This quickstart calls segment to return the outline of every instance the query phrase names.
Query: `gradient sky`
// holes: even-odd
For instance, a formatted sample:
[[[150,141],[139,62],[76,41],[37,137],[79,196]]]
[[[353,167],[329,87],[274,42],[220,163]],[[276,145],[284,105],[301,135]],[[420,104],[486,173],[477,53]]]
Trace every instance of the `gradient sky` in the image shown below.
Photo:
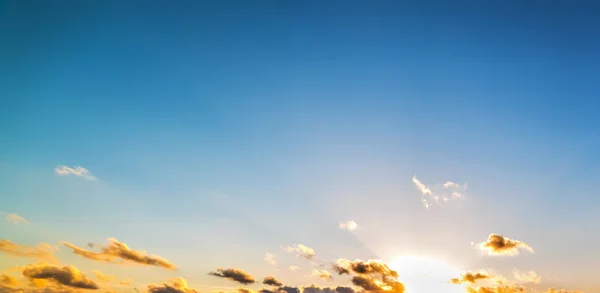
[[[0,212],[20,215],[30,223],[0,222],[0,238],[26,245],[66,241],[85,248],[88,241],[102,245],[112,236],[136,249],[161,256],[178,265],[178,271],[101,263],[82,258],[62,246],[57,254],[63,264],[72,264],[88,275],[97,270],[133,280],[138,288],[180,276],[202,292],[235,289],[236,283],[206,275],[217,267],[243,269],[257,276],[275,275],[289,285],[351,285],[344,277],[326,281],[309,276],[314,265],[282,250],[282,246],[300,243],[315,249],[318,261],[331,262],[339,258],[392,261],[402,256],[436,259],[462,270],[490,270],[512,278],[512,270],[534,271],[543,277],[540,288],[554,287],[599,292],[600,199],[597,195],[600,157],[600,78],[600,6],[587,1],[345,1],[0,1]],[[490,257],[475,249],[472,244],[486,240],[491,232],[527,242],[536,252],[510,257]],[[469,185],[462,197],[424,208],[422,194],[411,179],[415,176],[430,188],[448,181]],[[86,167],[97,179],[58,175],[54,169],[60,165]],[[0,253],[0,271],[35,261]],[[353,231],[341,230],[337,224],[352,220],[360,227]],[[274,254],[279,264],[275,266],[264,261],[265,252]],[[301,267],[297,272],[286,271],[289,264]]]

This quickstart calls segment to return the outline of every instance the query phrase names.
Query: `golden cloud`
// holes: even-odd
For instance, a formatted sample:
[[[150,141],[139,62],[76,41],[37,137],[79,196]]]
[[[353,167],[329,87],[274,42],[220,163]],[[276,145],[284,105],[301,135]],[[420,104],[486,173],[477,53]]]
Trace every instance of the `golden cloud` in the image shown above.
[[[315,276],[321,278],[319,279],[328,280],[333,279],[332,275],[326,270],[322,270],[320,271],[316,269],[315,268],[312,272],[312,276]]]
[[[17,244],[9,240],[0,239],[0,251],[1,251],[14,256],[34,258],[52,262],[56,263],[57,261],[53,254],[53,247],[46,243],[41,243],[34,247],[25,246],[23,245]]]
[[[263,284],[273,286],[279,287],[283,285],[283,283],[276,278],[272,276],[268,276],[264,278],[263,283]]]
[[[489,279],[493,276],[488,273],[484,272],[479,272],[475,273],[471,272],[467,272],[463,274],[462,274],[460,278],[452,278],[451,281],[454,284],[470,283],[472,284],[479,280],[482,280]]]
[[[339,286],[334,288],[332,287],[320,287],[314,284],[311,285],[303,288],[302,292],[305,293],[355,293],[353,289],[349,287],[345,287]]]
[[[176,270],[176,266],[172,263],[158,256],[152,255],[151,256],[142,251],[138,251],[131,249],[124,243],[120,242],[114,238],[109,238],[107,245],[101,248],[101,252],[95,252],[84,249],[68,242],[60,242],[64,245],[72,249],[74,253],[88,259],[113,263],[117,263],[116,258],[127,261],[143,265],[154,266],[160,267],[172,270]]]
[[[229,279],[238,282],[242,284],[250,284],[255,283],[254,277],[251,275],[239,269],[234,268],[224,269],[219,268],[218,267],[217,272],[209,272],[209,275]]]
[[[514,240],[504,236],[496,234],[489,234],[487,241],[481,243],[477,246],[483,251],[485,251],[489,254],[494,255],[519,255],[519,248],[525,249],[533,253],[534,251],[529,245],[522,241]]]
[[[89,289],[99,289],[99,286],[94,282],[88,278],[73,266],[67,266],[61,267],[44,264],[36,264],[32,265],[28,265],[23,271],[24,276],[30,279],[36,279],[51,280],[63,285],[74,288]]]
[[[198,291],[188,287],[187,281],[180,277],[178,278],[174,278],[170,279],[162,284],[158,285],[152,284],[148,285],[147,289],[148,293],[197,293]]]
[[[0,285],[8,286],[13,287],[11,286],[16,286],[18,283],[17,279],[9,275],[3,274],[1,275],[0,276]]]

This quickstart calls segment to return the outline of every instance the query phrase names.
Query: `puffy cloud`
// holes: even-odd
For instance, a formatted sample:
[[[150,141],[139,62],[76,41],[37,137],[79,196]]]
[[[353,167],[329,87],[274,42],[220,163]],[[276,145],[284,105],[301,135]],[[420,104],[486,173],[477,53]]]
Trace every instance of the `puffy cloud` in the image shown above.
[[[534,271],[522,272],[515,269],[513,273],[516,279],[523,282],[539,284],[541,281],[541,276],[537,275]]]
[[[462,185],[449,181],[448,181],[443,184],[436,184],[432,186],[428,186],[423,183],[415,176],[413,176],[412,180],[415,185],[422,195],[421,200],[426,209],[430,207],[435,203],[441,203],[450,201],[464,196],[467,189],[467,184]]]
[[[59,165],[54,169],[56,174],[63,176],[73,175],[79,177],[81,177],[88,180],[96,180],[97,178],[90,173],[89,170],[79,166],[74,166],[73,168],[63,165]]]
[[[14,256],[34,258],[54,262],[58,262],[54,256],[53,252],[53,248],[51,245],[44,243],[39,244],[35,247],[31,247],[17,244],[9,240],[0,239],[0,251],[1,251]]]
[[[28,265],[22,272],[24,276],[30,279],[40,279],[51,280],[63,285],[74,288],[89,289],[99,289],[99,286],[93,281],[89,279],[74,267],[72,266],[67,266],[61,267],[44,264],[36,264],[34,265]]]
[[[279,287],[283,285],[283,283],[276,278],[272,276],[269,276],[265,277],[262,283],[266,285],[274,286]]]
[[[393,270],[386,264],[378,260],[373,260],[363,261],[359,260],[351,261],[344,259],[340,259],[331,267],[339,274],[353,274],[352,280],[351,280],[354,285],[362,288],[366,291],[404,293],[406,290],[405,285],[397,280],[399,276],[397,271]]]
[[[353,231],[357,229],[358,227],[357,223],[351,220],[344,223],[339,223],[338,227],[341,229],[344,229],[349,231]]]
[[[22,217],[16,214],[9,214],[7,215],[6,215],[5,219],[10,222],[14,224],[24,223],[24,224],[28,223],[28,221]]]
[[[321,279],[325,280],[329,280],[333,278],[331,274],[326,270],[321,270],[321,271],[314,269],[312,272],[312,276],[316,276],[320,278]]]
[[[147,288],[148,293],[197,293],[198,291],[188,287],[187,281],[180,277],[178,278],[174,278],[170,279],[162,284],[157,285],[153,284],[148,285]]]
[[[299,268],[298,266],[290,265],[288,268],[288,270],[294,272],[300,269]]]
[[[251,275],[239,269],[234,268],[224,269],[219,268],[218,267],[217,272],[209,272],[209,275],[229,279],[238,282],[242,284],[250,284],[255,283],[254,277]]]
[[[264,257],[264,260],[268,263],[272,265],[277,265],[277,262],[274,255],[270,253],[266,253]]]
[[[14,286],[18,284],[18,283],[17,279],[9,275],[3,274],[1,275],[0,276],[0,285],[9,286]]]
[[[467,272],[463,274],[462,273],[461,278],[452,278],[451,281],[454,284],[470,283],[472,284],[479,280],[483,280],[493,278],[491,277],[493,276],[488,273],[484,272],[476,272],[478,273],[471,272]]]
[[[504,236],[496,234],[490,234],[487,240],[479,244],[478,248],[486,252],[491,255],[519,255],[519,248],[525,249],[533,253],[534,251],[529,245],[524,242],[518,240],[514,240]]]
[[[116,263],[116,258],[135,263],[144,265],[161,267],[166,269],[175,270],[176,266],[163,258],[154,255],[150,256],[144,252],[131,249],[124,243],[118,241],[117,239],[109,238],[107,245],[101,248],[101,252],[93,252],[79,247],[68,242],[62,242],[62,244],[72,249],[74,253],[88,259],[107,262]]]
[[[294,245],[283,247],[284,250],[289,253],[296,253],[298,256],[311,260],[313,259],[315,255],[315,251],[313,249],[302,244],[294,244]]]
[[[111,282],[113,279],[114,281],[114,276],[108,275],[106,275],[99,271],[93,271],[93,272],[95,275],[97,280],[104,282]]]

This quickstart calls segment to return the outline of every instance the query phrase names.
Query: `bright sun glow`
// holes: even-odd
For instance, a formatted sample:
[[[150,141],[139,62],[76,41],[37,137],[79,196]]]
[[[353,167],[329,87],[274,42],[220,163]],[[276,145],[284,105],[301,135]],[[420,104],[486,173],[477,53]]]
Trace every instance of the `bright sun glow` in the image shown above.
[[[465,293],[464,287],[460,285],[450,284],[449,279],[458,277],[461,273],[461,270],[450,265],[443,261],[415,256],[401,256],[391,261],[389,267],[399,272],[400,281],[404,282],[408,293]]]

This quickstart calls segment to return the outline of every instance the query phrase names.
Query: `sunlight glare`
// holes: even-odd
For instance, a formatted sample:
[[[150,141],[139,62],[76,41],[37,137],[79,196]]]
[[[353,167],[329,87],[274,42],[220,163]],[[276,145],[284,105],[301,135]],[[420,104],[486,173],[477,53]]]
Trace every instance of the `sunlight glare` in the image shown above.
[[[414,256],[401,256],[391,261],[389,265],[393,269],[398,271],[401,281],[404,282],[408,293],[464,293],[465,290],[463,286],[449,283],[449,279],[458,277],[462,271],[440,260],[433,259]]]

